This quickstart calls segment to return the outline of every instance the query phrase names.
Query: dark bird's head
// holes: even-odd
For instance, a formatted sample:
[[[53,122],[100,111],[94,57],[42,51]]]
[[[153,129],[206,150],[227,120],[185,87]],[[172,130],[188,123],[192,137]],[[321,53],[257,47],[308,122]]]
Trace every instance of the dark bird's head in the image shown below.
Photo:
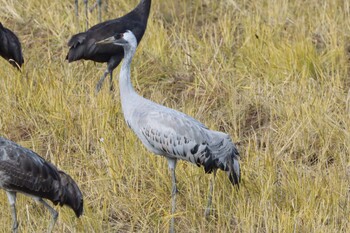
[[[83,212],[83,197],[81,192],[79,188],[73,179],[67,174],[62,171],[59,171],[59,173],[61,181],[62,188],[63,190],[61,198],[60,205],[66,205],[73,209],[77,217],[81,216]]]
[[[7,60],[8,62],[19,70],[21,70],[21,67],[24,62],[21,45],[19,40],[15,33],[10,30],[6,28],[0,23],[0,56]]]
[[[135,36],[132,31],[128,30],[126,32],[122,33],[118,33],[113,36],[99,41],[95,43],[98,44],[112,44],[124,47],[131,47],[136,48],[137,46],[137,40]]]

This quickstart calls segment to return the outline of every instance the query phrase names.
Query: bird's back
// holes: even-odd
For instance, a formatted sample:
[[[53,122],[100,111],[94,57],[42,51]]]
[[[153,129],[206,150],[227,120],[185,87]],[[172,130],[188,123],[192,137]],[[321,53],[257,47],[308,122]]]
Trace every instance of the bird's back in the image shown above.
[[[139,42],[141,40],[146,29],[151,0],[143,0],[136,8],[127,14],[119,18],[100,23],[92,27],[86,31],[72,36],[68,43],[69,49],[66,59],[70,62],[82,59],[91,60],[98,62],[108,62],[112,57],[117,56],[123,57],[124,52],[122,48],[113,44],[107,45],[95,45],[96,42],[119,33],[123,33],[127,30],[132,30]]]
[[[13,142],[4,138],[0,137],[0,171],[3,178],[2,183],[3,188],[10,190],[17,191],[49,199],[56,203],[59,202],[58,195],[55,194],[60,188],[60,180],[58,172],[56,168],[34,152],[28,149],[24,148]]]
[[[80,191],[75,183],[68,175],[61,175],[62,172],[58,170],[55,166],[45,160],[34,152],[0,136],[0,187],[6,190],[22,193],[51,200],[55,205],[58,204],[62,205],[66,204],[70,206],[68,202],[70,193],[74,193],[81,197],[81,204],[82,202],[82,196]],[[63,183],[62,176],[64,177],[68,176]],[[69,188],[69,186],[74,186],[74,188]],[[80,208],[82,209],[82,203]]]
[[[158,104],[139,96],[137,100],[132,100],[135,104],[123,104],[132,109],[123,109],[128,124],[133,130],[148,149],[154,153],[162,155],[171,158],[185,160],[200,166],[204,166],[205,171],[209,173],[216,169],[220,169],[226,171],[230,170],[235,170],[236,178],[239,177],[239,154],[236,147],[228,134],[208,129],[205,125],[193,118],[183,113],[167,107]],[[235,184],[239,182],[237,179],[230,182]],[[236,164],[235,168],[231,167]]]
[[[7,60],[15,67],[18,68],[17,63],[21,68],[21,66],[24,62],[21,45],[18,38],[13,32],[6,28],[0,23],[0,55]]]

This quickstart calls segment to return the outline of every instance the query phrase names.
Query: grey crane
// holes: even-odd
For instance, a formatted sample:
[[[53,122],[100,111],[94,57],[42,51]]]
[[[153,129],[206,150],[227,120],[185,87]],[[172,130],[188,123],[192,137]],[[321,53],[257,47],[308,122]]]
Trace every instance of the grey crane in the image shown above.
[[[203,166],[206,173],[213,172],[214,176],[210,183],[207,207],[205,211],[206,218],[209,214],[212,200],[213,182],[217,168],[227,172],[230,182],[234,185],[238,185],[240,180],[239,154],[235,145],[227,134],[209,129],[204,125],[195,119],[181,112],[163,106],[145,98],[136,93],[131,83],[130,70],[131,62],[137,46],[137,41],[134,35],[130,30],[126,32],[116,35],[96,43],[103,44],[112,43],[124,47],[124,60],[120,71],[119,84],[122,109],[127,125],[131,128],[147,149],[156,154],[166,157],[172,176],[172,214],[175,214],[176,196],[177,192],[175,170],[177,160],[186,160],[199,166]],[[170,232],[174,232],[174,216],[171,220]]]
[[[58,216],[58,214],[43,198],[48,199],[53,202],[54,205],[60,204],[61,206],[66,205],[73,209],[77,217],[81,217],[83,210],[83,196],[77,185],[69,175],[59,170],[52,164],[46,161],[36,153],[0,136],[0,187],[6,191],[11,208],[11,212],[13,221],[12,229],[14,233],[18,231],[18,226],[16,210],[16,194],[17,192],[25,194],[31,197],[43,205],[48,209],[52,216],[48,232],[51,232],[54,226]]]
[[[103,22],[92,27],[85,32],[79,33],[75,35],[69,40],[68,45],[70,48],[66,58],[70,62],[76,61],[81,59],[90,60],[97,62],[107,62],[107,68],[102,76],[96,86],[96,93],[100,90],[107,75],[110,74],[110,89],[113,90],[113,77],[112,72],[119,64],[123,58],[124,52],[122,47],[112,44],[97,44],[96,42],[114,35],[117,33],[121,33],[130,30],[134,33],[137,39],[138,43],[140,42],[146,29],[151,4],[151,0],[141,0],[139,4],[129,13],[119,18]]]
[[[1,56],[5,59],[12,65],[18,69],[20,70],[20,68],[24,62],[21,46],[20,42],[17,36],[12,31],[7,28],[5,28],[0,22],[0,56]]]

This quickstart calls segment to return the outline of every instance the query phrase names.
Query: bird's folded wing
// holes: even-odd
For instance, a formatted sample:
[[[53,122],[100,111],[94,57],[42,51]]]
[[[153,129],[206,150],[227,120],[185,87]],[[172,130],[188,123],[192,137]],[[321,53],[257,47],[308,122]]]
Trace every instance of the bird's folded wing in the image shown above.
[[[0,152],[2,160],[0,160],[0,170],[9,178],[7,184],[7,188],[12,189],[18,190],[30,193],[43,192],[48,192],[55,188],[55,185],[59,185],[59,182],[54,182],[60,180],[59,175],[57,169],[51,164],[47,162],[42,158],[34,152],[28,149],[15,145],[10,144],[5,148],[1,148]]]

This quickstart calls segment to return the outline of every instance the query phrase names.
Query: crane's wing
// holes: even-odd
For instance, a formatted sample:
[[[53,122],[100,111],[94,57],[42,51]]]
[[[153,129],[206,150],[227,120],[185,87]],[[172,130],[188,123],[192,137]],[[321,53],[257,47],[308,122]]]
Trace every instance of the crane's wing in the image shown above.
[[[210,150],[210,139],[209,130],[200,122],[180,112],[175,111],[168,109],[165,111],[153,111],[145,113],[141,113],[138,124],[140,129],[140,137],[148,149],[156,153],[172,158],[180,159],[189,161],[199,166],[203,165],[206,172],[210,172],[215,168],[217,168],[217,160]]]
[[[6,178],[3,184],[4,187],[10,190],[19,191],[41,197],[47,198],[53,195],[56,189],[58,190],[60,183],[60,178],[57,170],[51,163],[47,162],[41,157],[31,150],[24,148],[9,140],[0,137],[0,174]],[[59,200],[52,200],[55,204]]]

